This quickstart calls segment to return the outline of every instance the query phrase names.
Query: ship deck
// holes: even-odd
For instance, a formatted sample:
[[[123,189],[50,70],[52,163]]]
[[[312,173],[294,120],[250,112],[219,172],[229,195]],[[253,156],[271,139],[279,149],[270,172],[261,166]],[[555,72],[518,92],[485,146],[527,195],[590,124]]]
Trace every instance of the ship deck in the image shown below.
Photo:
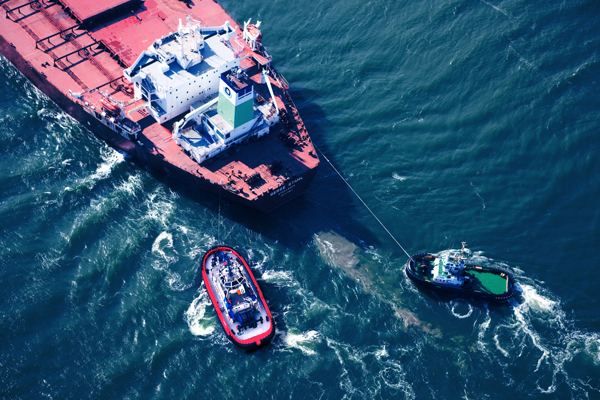
[[[473,268],[469,268],[468,273],[472,274],[474,279],[477,284],[476,289],[479,290],[484,291],[491,294],[498,295],[505,294],[508,290],[508,278],[490,272],[485,270],[480,270]]]
[[[123,73],[154,40],[176,30],[180,20],[185,21],[187,15],[207,26],[220,26],[227,20],[238,33],[232,41],[242,48],[238,52],[246,57],[240,64],[256,84],[255,89],[264,99],[271,99],[265,84],[260,85],[260,68],[267,60],[252,51],[242,38],[240,26],[216,3],[211,1],[185,2],[174,0],[109,0],[98,2],[83,0],[63,0],[31,2],[27,0],[5,0],[0,3],[8,18],[0,18],[0,36],[16,50],[43,83],[37,86],[56,101],[51,92],[58,91],[69,97],[69,92],[86,93],[85,100],[97,110],[101,110],[102,92],[125,105],[126,117],[141,124],[143,130],[136,140],[150,154],[161,158],[174,167],[196,177],[221,185],[223,189],[251,201],[275,191],[285,183],[317,167],[319,160],[301,119],[292,100],[287,93],[285,80],[270,76],[277,106],[284,117],[264,138],[238,147],[200,165],[190,158],[172,139],[170,130],[174,121],[168,121],[162,125],[154,121],[143,108],[143,101],[134,101],[132,85],[124,79]],[[260,179],[247,183],[245,178],[259,173]],[[68,111],[70,105],[58,104]],[[270,167],[275,164],[279,167],[274,169]]]

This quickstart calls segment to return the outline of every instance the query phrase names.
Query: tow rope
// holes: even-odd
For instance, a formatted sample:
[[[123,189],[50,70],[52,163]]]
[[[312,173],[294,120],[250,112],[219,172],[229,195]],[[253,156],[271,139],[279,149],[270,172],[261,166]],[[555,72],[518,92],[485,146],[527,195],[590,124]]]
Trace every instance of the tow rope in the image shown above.
[[[349,183],[341,174],[335,167],[332,163],[314,143],[312,144],[319,153],[328,163],[331,167],[338,175],[350,189],[354,194],[371,214],[375,219],[407,256],[409,258],[411,257],[407,251],[403,247],[381,221],[352,187]]]

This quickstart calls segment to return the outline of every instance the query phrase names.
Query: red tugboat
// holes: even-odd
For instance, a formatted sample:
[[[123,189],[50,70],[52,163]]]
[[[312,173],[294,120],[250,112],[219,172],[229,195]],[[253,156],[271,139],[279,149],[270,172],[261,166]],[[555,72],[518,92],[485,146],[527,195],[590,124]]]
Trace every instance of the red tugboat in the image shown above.
[[[238,346],[248,351],[253,350],[268,344],[274,336],[274,328],[272,316],[260,289],[245,260],[234,250],[225,246],[218,246],[208,251],[203,257],[202,266],[203,279],[222,326],[229,340]]]
[[[0,18],[0,52],[30,81],[67,113],[111,146],[126,153],[145,167],[199,189],[262,211],[269,212],[303,193],[315,175],[320,160],[288,91],[289,84],[275,69],[265,48],[259,22],[239,25],[214,1],[183,2],[176,0],[0,0],[6,18]]]

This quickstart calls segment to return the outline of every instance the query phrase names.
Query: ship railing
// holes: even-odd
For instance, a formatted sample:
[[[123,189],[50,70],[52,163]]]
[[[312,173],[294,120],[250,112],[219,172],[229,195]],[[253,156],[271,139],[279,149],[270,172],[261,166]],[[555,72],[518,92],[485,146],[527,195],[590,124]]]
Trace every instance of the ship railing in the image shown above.
[[[130,135],[134,135],[137,140],[137,135],[141,130],[141,128],[139,124],[135,122],[128,119],[123,119],[120,124],[120,125],[123,130],[124,131]]]
[[[40,49],[39,44],[46,41],[53,46],[50,50],[69,42],[71,38],[76,37],[75,30],[84,30],[86,29],[81,29],[84,24],[77,24],[73,26],[56,33],[43,38],[36,41],[36,48]],[[65,41],[60,44],[55,44],[50,41],[50,39],[55,37],[59,36]],[[43,51],[47,51],[50,49],[46,49]],[[86,30],[83,34],[85,34]]]
[[[142,80],[141,82],[141,86],[142,90],[144,90],[148,96],[148,97],[152,94],[157,92],[157,89],[152,77],[151,76],[147,76],[147,78]]]
[[[289,88],[289,84],[287,80],[280,74],[269,64],[268,68],[270,72],[279,83],[282,89],[284,90],[288,90]]]
[[[46,4],[46,2],[42,0],[34,0],[18,6],[11,9],[6,9],[6,18],[14,22],[17,22],[41,11],[42,7],[48,8],[57,4],[56,2],[51,1]],[[29,5],[33,12],[29,14],[25,14],[20,10],[25,7]],[[15,11],[18,11],[22,17],[13,19],[9,14],[11,14]]]
[[[232,44],[232,46],[235,52],[243,52],[246,48],[243,43],[238,40],[240,39],[236,37],[235,39],[230,42],[234,42]]]

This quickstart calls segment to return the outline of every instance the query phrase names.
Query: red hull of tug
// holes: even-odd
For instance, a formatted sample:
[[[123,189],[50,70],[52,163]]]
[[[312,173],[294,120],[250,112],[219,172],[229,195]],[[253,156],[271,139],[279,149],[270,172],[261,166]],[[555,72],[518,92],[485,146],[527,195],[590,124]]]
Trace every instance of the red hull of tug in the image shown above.
[[[218,246],[211,249],[204,255],[202,263],[202,274],[205,285],[222,327],[228,339],[238,346],[248,351],[254,350],[266,345],[272,340],[275,332],[272,316],[262,293],[247,263],[236,251],[229,247],[223,246]],[[246,273],[251,279],[253,284],[257,291],[259,296],[259,300],[264,308],[268,316],[267,321],[269,327],[266,332],[244,340],[240,340],[230,328],[226,321],[226,317],[223,313],[217,300],[216,295],[209,280],[206,269],[206,263],[209,256],[219,251],[227,251],[231,252],[243,263]]]

